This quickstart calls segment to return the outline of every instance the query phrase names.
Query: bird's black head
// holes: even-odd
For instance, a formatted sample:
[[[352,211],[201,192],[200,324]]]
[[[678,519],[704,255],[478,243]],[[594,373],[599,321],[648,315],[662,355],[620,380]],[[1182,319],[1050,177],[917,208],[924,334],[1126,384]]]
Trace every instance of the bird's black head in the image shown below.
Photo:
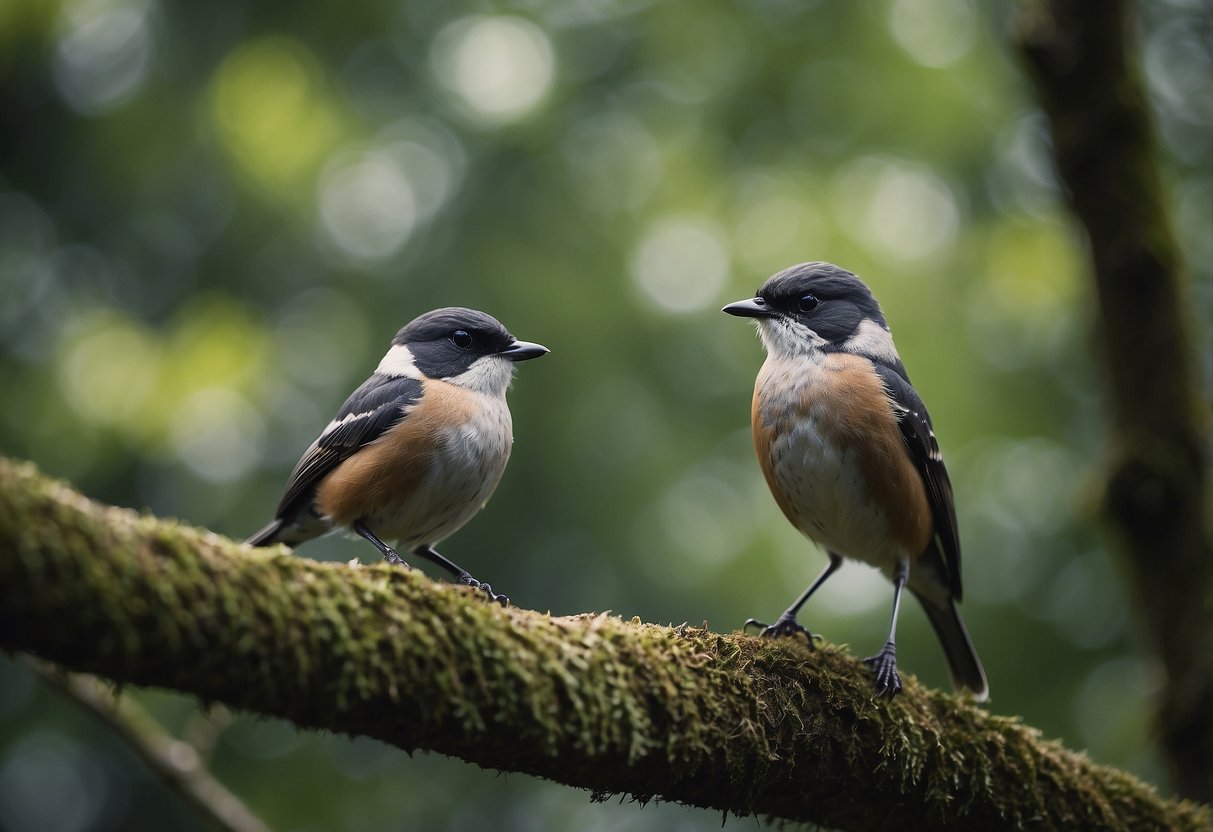
[[[390,375],[413,375],[419,373],[429,378],[442,379],[485,392],[504,394],[512,374],[514,363],[538,357],[549,352],[543,345],[519,341],[495,318],[480,311],[459,307],[448,307],[428,312],[416,318],[400,330],[392,341],[392,346],[378,370]]]
[[[816,350],[833,351],[842,350],[895,361],[896,355],[887,324],[878,303],[865,283],[853,273],[826,262],[809,262],[790,267],[770,277],[753,298],[728,305],[722,311],[734,315],[756,319],[763,342],[771,355],[792,355]]]

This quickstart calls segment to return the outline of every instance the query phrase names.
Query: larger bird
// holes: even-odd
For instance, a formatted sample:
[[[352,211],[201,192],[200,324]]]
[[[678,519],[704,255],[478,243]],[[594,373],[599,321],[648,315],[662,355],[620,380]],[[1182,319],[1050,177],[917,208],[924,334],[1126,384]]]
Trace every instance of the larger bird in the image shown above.
[[[753,438],[760,466],[775,500],[793,526],[828,552],[829,563],[815,580],[771,626],[752,620],[768,638],[803,633],[813,645],[810,633],[796,621],[800,608],[846,558],[860,560],[883,570],[894,582],[892,617],[885,647],[865,661],[873,670],[878,695],[894,696],[902,687],[896,666],[895,636],[902,589],[907,588],[918,598],[944,650],[955,687],[967,689],[978,702],[988,698],[987,678],[956,606],[962,596],[960,547],[951,485],[924,403],[911,384],[877,300],[857,275],[826,262],[795,265],[770,277],[754,298],[724,306],[725,313],[754,319],[768,355],[756,379],[752,408]]]
[[[440,554],[434,546],[461,528],[486,504],[503,474],[512,446],[512,421],[505,397],[516,363],[548,353],[546,346],[517,340],[497,319],[480,311],[457,307],[440,309],[421,315],[400,330],[372,375],[350,395],[335,417],[303,454],[288,480],[274,519],[245,542],[257,547],[281,542],[293,547],[342,526],[371,542],[390,564],[405,562],[384,540],[397,540],[397,545],[450,571],[460,583],[483,590],[492,600],[505,604],[509,600]]]

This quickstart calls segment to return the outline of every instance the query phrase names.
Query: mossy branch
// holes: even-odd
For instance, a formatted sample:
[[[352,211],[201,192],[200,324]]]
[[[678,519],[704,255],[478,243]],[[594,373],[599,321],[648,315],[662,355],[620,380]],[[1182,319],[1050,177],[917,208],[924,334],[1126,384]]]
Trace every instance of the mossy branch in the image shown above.
[[[483,603],[472,591],[431,582],[415,570],[313,562],[278,550],[255,550],[185,525],[96,504],[26,464],[0,459],[0,645],[124,683],[165,687],[312,728],[377,738],[403,748],[433,750],[495,769],[529,773],[603,794],[620,793],[851,829],[1000,828],[1209,829],[1213,815],[1207,807],[1162,799],[1151,787],[1040,737],[1037,731],[908,680],[906,692],[891,702],[873,700],[870,678],[860,663],[829,645],[811,653],[801,644],[628,622],[601,614],[563,618]]]
[[[1211,436],[1208,406],[1202,396],[1188,282],[1169,218],[1145,87],[1131,47],[1130,4],[1127,0],[1043,0],[1027,4],[1020,23],[1019,47],[1049,120],[1056,163],[1072,209],[1088,236],[1100,314],[1100,338],[1108,371],[1112,425],[1105,511],[1124,541],[1145,628],[1168,674],[1161,700],[1158,725],[1179,793],[1202,801],[1213,801],[1213,634],[1213,486],[1210,475]]]

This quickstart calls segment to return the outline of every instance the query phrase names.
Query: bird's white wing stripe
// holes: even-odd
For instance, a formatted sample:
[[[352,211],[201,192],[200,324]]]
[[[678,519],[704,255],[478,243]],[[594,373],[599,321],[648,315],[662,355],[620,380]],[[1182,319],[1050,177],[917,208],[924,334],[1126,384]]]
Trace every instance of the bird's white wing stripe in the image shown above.
[[[340,419],[334,419],[327,425],[321,433],[321,439],[330,434],[336,429],[349,424],[357,420],[370,418],[375,415],[377,411],[373,410],[364,412],[350,413]]]

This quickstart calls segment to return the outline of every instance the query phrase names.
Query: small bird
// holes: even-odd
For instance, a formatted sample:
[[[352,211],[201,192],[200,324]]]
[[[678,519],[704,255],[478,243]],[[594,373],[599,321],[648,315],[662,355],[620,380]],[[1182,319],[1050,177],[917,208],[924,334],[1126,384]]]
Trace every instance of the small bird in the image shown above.
[[[505,398],[516,364],[549,353],[545,346],[518,340],[494,317],[472,309],[451,307],[422,314],[400,330],[372,375],[348,397],[334,418],[300,458],[288,480],[274,520],[245,541],[254,547],[283,543],[293,547],[337,528],[347,528],[372,543],[389,563],[407,565],[385,539],[450,571],[461,583],[481,590],[503,606],[509,601],[433,548],[462,527],[488,502],[504,471],[513,443],[511,415]]]
[[[978,702],[988,699],[987,678],[956,606],[962,596],[959,543],[952,488],[924,403],[912,385],[893,342],[890,329],[872,292],[855,274],[823,261],[791,266],[768,279],[754,298],[729,304],[722,312],[755,319],[767,356],[756,381],[752,404],[752,432],[759,464],[775,500],[791,524],[828,553],[829,564],[773,625],[747,620],[769,638],[803,633],[812,648],[812,636],[796,619],[807,599],[850,557],[873,565],[890,576],[894,586],[891,624],[884,648],[865,661],[874,672],[877,695],[893,697],[903,687],[896,668],[895,634],[902,588],[908,588],[919,600],[943,648],[954,687],[967,689]]]

